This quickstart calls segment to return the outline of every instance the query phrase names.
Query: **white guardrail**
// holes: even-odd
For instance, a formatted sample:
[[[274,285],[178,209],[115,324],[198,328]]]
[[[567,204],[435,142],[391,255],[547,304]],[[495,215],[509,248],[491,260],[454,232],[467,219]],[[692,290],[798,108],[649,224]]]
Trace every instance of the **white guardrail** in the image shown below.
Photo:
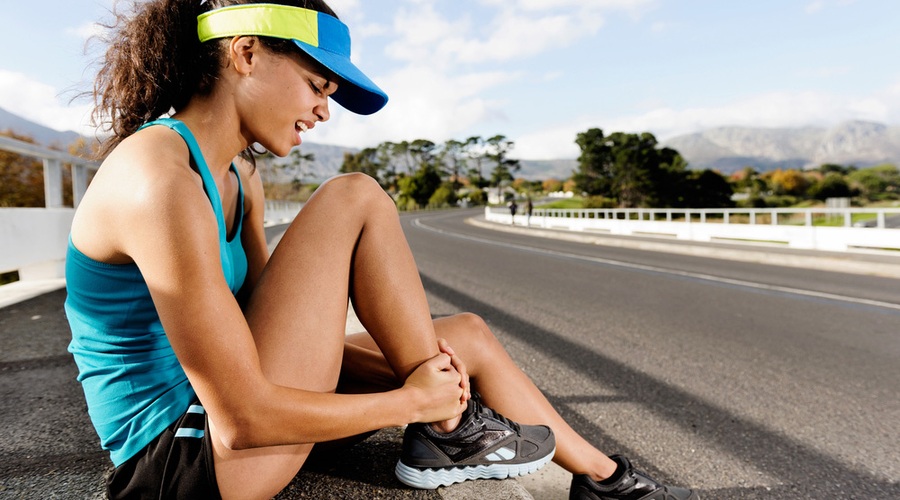
[[[76,207],[86,190],[89,173],[100,166],[94,162],[5,137],[0,137],[0,149],[43,160],[46,208],[0,208],[0,273],[18,271],[20,281],[59,279],[64,276],[64,263],[67,241],[75,209],[63,206],[62,185],[62,170],[67,165],[73,169],[73,199]],[[302,203],[275,201],[267,201],[265,205],[266,224],[271,225],[290,222],[302,208]]]
[[[705,242],[748,242],[780,244],[793,248],[833,251],[872,250],[900,250],[900,208],[788,209],[534,209],[531,218],[519,211],[513,219],[507,207],[485,207],[485,217],[489,221],[505,224],[625,236],[653,236]]]

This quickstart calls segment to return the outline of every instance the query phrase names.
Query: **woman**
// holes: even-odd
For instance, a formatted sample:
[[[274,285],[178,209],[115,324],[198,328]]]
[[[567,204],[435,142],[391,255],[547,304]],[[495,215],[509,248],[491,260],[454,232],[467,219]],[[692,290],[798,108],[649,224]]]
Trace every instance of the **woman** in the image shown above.
[[[345,174],[319,187],[269,257],[263,230],[263,189],[248,149],[255,143],[282,157],[301,142],[301,134],[328,119],[330,99],[359,114],[372,114],[385,105],[388,96],[350,62],[348,30],[322,1],[282,1],[284,5],[232,0],[150,0],[120,20],[95,85],[95,118],[114,133],[104,146],[108,154],[81,203],[72,226],[67,262],[67,314],[74,334],[70,348],[78,365],[91,419],[116,468],[108,482],[109,497],[270,498],[289,483],[315,444],[409,423],[396,475],[408,485],[427,489],[475,477],[508,477],[532,472],[552,458],[575,474],[571,494],[580,498],[630,498],[653,492],[688,498],[692,492],[664,487],[641,475],[624,458],[610,459],[574,433],[509,357],[479,317],[466,314],[433,320],[393,202],[369,176]],[[343,336],[348,297],[369,333]],[[518,424],[485,407],[482,402],[529,426]],[[482,396],[471,397],[470,376]]]

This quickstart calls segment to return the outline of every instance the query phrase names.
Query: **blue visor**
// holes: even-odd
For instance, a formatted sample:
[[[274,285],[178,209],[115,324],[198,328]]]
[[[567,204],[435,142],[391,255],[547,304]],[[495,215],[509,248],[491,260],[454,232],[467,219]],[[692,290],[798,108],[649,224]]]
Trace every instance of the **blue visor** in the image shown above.
[[[215,9],[198,16],[198,35],[201,42],[217,38],[250,35],[264,36],[292,40],[301,50],[340,78],[337,91],[331,96],[338,104],[352,112],[363,115],[372,114],[384,107],[389,97],[350,61],[351,44],[348,27],[335,17],[313,10],[274,4],[243,4]]]

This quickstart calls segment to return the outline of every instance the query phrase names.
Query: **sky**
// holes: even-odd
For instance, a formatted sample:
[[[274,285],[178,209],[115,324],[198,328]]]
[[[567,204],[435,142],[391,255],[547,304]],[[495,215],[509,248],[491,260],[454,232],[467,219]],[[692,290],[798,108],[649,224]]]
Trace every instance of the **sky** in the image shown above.
[[[427,139],[437,142],[502,135],[516,144],[510,156],[521,159],[576,159],[575,134],[596,127],[607,132],[651,132],[660,140],[719,126],[787,127],[830,126],[850,119],[900,125],[900,0],[332,0],[328,2],[351,30],[354,62],[390,95],[388,106],[373,116],[357,116],[332,103],[330,120],[304,136],[307,141],[360,148],[388,141]],[[111,0],[0,0],[0,19],[5,31],[6,48],[0,62],[0,108],[55,129],[94,133],[88,122],[91,100],[75,99],[79,92],[90,90],[102,45],[85,41],[99,29],[96,22],[109,19]]]

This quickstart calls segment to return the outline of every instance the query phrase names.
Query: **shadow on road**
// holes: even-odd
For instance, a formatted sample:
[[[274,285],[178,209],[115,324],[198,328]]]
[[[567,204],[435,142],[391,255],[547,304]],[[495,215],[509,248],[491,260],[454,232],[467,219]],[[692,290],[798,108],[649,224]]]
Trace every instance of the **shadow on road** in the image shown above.
[[[567,421],[580,433],[602,449],[621,451],[637,459],[641,467],[662,480],[669,481],[673,479],[608,434],[576,411],[575,405],[626,400],[645,407],[649,411],[710,443],[717,450],[725,450],[741,462],[776,479],[780,484],[772,487],[750,486],[704,491],[704,498],[731,499],[770,498],[900,498],[900,485],[874,477],[864,471],[853,470],[845,464],[798,441],[708,403],[683,390],[642,373],[617,360],[587,349],[556,333],[537,326],[460,291],[444,285],[423,274],[422,280],[427,292],[461,310],[478,314],[535,349],[553,358],[562,365],[591,379],[600,387],[608,388],[625,396],[608,396],[548,397]]]

